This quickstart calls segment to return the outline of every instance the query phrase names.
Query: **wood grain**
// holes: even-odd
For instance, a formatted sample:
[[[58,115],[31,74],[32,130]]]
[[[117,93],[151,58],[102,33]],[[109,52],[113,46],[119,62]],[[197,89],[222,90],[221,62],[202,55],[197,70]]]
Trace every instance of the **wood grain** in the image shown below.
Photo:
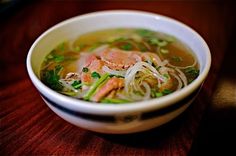
[[[14,11],[5,12],[3,17],[0,21],[0,50],[1,54],[0,61],[0,67],[1,71],[0,82],[0,155],[125,155],[187,155],[197,134],[199,125],[213,92],[225,53],[227,52],[228,42],[231,38],[232,29],[236,26],[233,18],[234,5],[222,1],[146,1],[142,0],[136,1],[113,1],[103,0],[101,1],[44,1],[26,2],[14,7]],[[126,135],[107,135],[95,133],[73,126],[60,118],[51,111],[44,103],[30,81],[26,71],[25,62],[28,50],[35,39],[44,31],[55,24],[63,20],[73,16],[89,12],[101,10],[109,10],[112,9],[132,9],[149,11],[169,16],[177,19],[192,27],[202,35],[209,45],[213,57],[211,70],[200,94],[188,110],[179,117],[171,122],[161,127],[142,133]]]

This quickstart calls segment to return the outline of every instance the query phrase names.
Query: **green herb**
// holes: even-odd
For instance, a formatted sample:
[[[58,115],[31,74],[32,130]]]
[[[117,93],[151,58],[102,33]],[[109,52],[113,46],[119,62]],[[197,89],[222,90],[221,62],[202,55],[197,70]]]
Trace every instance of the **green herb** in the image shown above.
[[[84,67],[82,70],[82,72],[86,73],[90,70],[86,67]]]
[[[124,99],[114,99],[110,98],[106,98],[101,101],[103,103],[109,103],[107,104],[115,103],[113,104],[127,103],[131,101]]]
[[[102,44],[100,43],[96,43],[92,45],[91,45],[88,50],[90,52],[94,50],[99,46]]]
[[[155,96],[158,97],[164,96],[163,95],[163,93],[159,92],[156,92]]]
[[[85,95],[84,96],[85,101],[86,100],[90,100],[91,97],[99,86],[100,85],[109,77],[109,74],[107,73],[103,75],[102,75],[100,79],[99,79],[94,83],[92,85]]]
[[[149,37],[153,35],[154,33],[152,31],[145,29],[137,29],[137,31],[136,31],[138,35],[140,35],[142,37]]]
[[[78,82],[77,80],[75,81],[70,85],[75,89],[80,89],[82,86],[82,84],[80,80]]]
[[[188,79],[188,83],[190,83],[195,79],[197,78],[199,74],[199,70],[193,67],[190,67],[184,70],[184,71],[187,77],[190,77]]]
[[[158,40],[157,46],[158,45],[160,47],[164,47],[165,46],[169,43],[164,40]]]
[[[168,54],[169,52],[169,50],[165,49],[160,49],[160,52],[163,54]]]
[[[159,66],[156,68],[159,72],[159,69],[163,66]]]
[[[199,70],[193,67],[188,67],[190,68],[185,69],[185,73],[188,73],[193,75],[194,76],[198,76],[199,74]]]
[[[163,47],[167,45],[168,43],[166,41],[155,38],[150,38],[149,41],[150,44],[155,45],[161,47]]]
[[[60,78],[59,73],[62,69],[62,66],[58,65],[57,65],[54,70],[47,70],[43,73],[42,77],[42,81],[48,86],[53,89],[57,91],[61,91],[63,88],[63,87],[59,81]]]
[[[158,40],[157,38],[150,38],[149,40],[150,44],[155,45],[157,45],[159,41]]]
[[[171,59],[176,62],[181,62],[183,59],[181,57],[177,56],[173,56]]]
[[[54,55],[53,59],[56,63],[60,63],[60,62],[64,61],[64,56],[60,55]]]
[[[82,49],[78,46],[77,46],[73,49],[77,52],[78,52]]]
[[[64,51],[65,49],[66,44],[67,43],[63,42],[62,43],[57,46],[57,47],[60,51]]]
[[[120,78],[124,78],[124,76],[118,75],[116,75],[110,74],[109,77],[115,77]]]
[[[74,51],[79,52],[86,46],[83,44],[79,44],[81,45],[76,45],[74,49]]]
[[[169,79],[169,74],[163,74],[164,77],[168,79]]]
[[[64,56],[60,55],[54,54],[54,50],[47,56],[45,61],[52,60],[57,63],[59,63],[63,61],[64,61]]]
[[[127,44],[122,45],[120,48],[124,50],[128,50],[126,51],[131,50],[133,49],[133,46],[129,43],[125,43]]]
[[[117,38],[116,38],[111,42],[120,42],[127,41],[127,38],[121,37]]]
[[[167,95],[171,93],[172,93],[172,91],[168,89],[164,89],[162,92],[163,95]]]
[[[50,60],[51,59],[53,59],[53,55],[51,53],[53,53],[53,49],[52,52],[50,52],[50,54],[46,57],[46,58]]]
[[[61,93],[68,96],[76,96],[78,94],[76,92],[72,91],[60,91],[60,93]]]
[[[101,77],[99,73],[95,72],[92,72],[91,76],[94,78],[100,78]]]
[[[151,97],[153,98],[157,97],[155,95],[156,91],[153,89],[151,89]]]

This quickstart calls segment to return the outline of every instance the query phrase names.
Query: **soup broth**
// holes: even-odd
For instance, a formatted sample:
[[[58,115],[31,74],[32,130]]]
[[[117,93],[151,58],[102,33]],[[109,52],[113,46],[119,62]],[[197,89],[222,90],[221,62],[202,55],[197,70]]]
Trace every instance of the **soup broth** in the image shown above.
[[[189,48],[180,41],[174,37],[166,34],[145,29],[127,28],[120,28],[116,29],[109,29],[88,33],[80,36],[75,40],[63,42],[53,49],[45,58],[41,68],[40,75],[42,82],[52,89],[65,95],[84,100],[103,103],[125,103],[144,100],[161,97],[172,93],[185,87],[197,78],[199,74],[199,69],[197,60]]]

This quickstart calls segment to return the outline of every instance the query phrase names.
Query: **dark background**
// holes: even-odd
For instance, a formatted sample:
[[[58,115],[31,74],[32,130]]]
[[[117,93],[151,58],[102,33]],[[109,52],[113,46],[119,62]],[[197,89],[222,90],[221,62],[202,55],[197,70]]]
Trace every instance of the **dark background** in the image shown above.
[[[0,7],[0,97],[0,155],[115,155],[214,155],[236,155],[235,147],[236,135],[236,72],[235,68],[236,39],[235,40],[236,17],[235,13],[236,5],[234,1],[204,0],[174,0],[170,1],[158,0],[79,0],[48,0],[41,1],[19,0],[15,0],[7,2],[3,0]],[[176,119],[165,125],[147,132],[127,135],[107,135],[94,133],[74,126],[66,122],[57,116],[44,104],[35,88],[30,81],[26,71],[26,56],[29,49],[34,41],[39,35],[52,26],[68,18],[90,12],[102,10],[111,10],[113,9],[128,9],[148,11],[165,15],[176,19],[188,25],[197,31],[206,41],[210,48],[212,56],[212,66],[208,77],[199,96],[186,112]]]

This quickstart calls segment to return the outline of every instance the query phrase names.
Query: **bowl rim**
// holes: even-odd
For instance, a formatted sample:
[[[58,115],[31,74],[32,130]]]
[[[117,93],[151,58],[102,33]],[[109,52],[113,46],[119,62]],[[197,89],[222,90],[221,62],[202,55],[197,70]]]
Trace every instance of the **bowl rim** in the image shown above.
[[[144,11],[130,10],[110,10],[108,11],[98,11],[76,16],[63,21],[53,26],[40,35],[34,42],[29,50],[26,61],[27,70],[30,78],[33,83],[40,93],[62,106],[68,108],[75,110],[79,110],[86,113],[95,114],[105,115],[117,113],[126,113],[136,111],[142,111],[142,112],[155,109],[160,109],[166,107],[175,103],[188,96],[194,91],[199,88],[206,78],[211,66],[211,56],[210,51],[208,46],[202,37],[194,30],[185,24],[172,18],[155,13],[148,12]],[[42,83],[33,71],[31,63],[31,57],[34,50],[39,41],[52,31],[67,24],[71,22],[88,18],[100,15],[106,15],[108,16],[113,14],[119,15],[132,14],[139,15],[156,18],[157,19],[161,19],[178,25],[191,32],[201,43],[205,50],[206,62],[205,66],[199,76],[190,84],[184,88],[180,90],[160,98],[150,99],[148,100],[129,103],[119,104],[121,105],[113,104],[105,104],[101,103],[97,104],[92,102],[76,99],[59,93],[53,90]]]

